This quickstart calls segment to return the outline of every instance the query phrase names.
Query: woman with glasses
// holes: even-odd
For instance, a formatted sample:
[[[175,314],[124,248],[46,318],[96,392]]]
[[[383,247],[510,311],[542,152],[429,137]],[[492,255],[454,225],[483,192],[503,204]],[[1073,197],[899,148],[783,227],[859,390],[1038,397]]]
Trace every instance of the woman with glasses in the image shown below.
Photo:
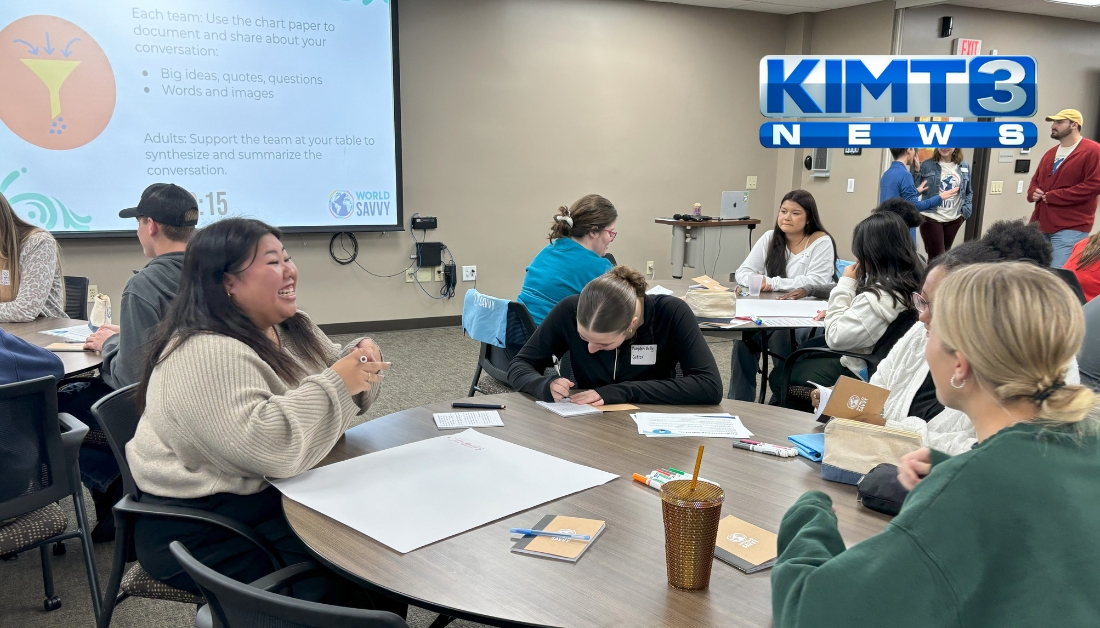
[[[969,450],[977,440],[971,420],[959,410],[944,407],[937,399],[937,391],[924,356],[934,312],[938,286],[945,278],[959,269],[973,264],[1006,261],[1027,261],[1042,267],[1048,266],[1052,258],[1052,247],[1039,230],[1020,222],[1002,221],[993,225],[982,239],[959,245],[934,260],[930,265],[921,291],[912,295],[913,304],[923,325],[914,325],[892,349],[871,378],[870,383],[891,391],[882,413],[888,426],[921,433],[925,445],[953,455]],[[1076,359],[1072,359],[1067,366],[1066,382],[1073,385],[1080,382]],[[1060,279],[1051,273],[1050,280],[1060,284]]]
[[[721,402],[722,382],[713,354],[701,332],[694,315],[683,299],[665,295],[647,295],[645,277],[631,267],[617,266],[609,272],[593,280],[577,295],[567,297],[554,307],[544,321],[512,361],[509,370],[509,381],[513,388],[547,402],[567,401],[598,406],[606,404],[635,403],[688,405],[712,405]],[[545,375],[567,351],[571,357],[572,380],[553,371]]]
[[[607,272],[615,265],[606,258],[608,247],[616,238],[617,211],[610,201],[596,194],[589,194],[576,201],[571,207],[561,206],[551,226],[549,237],[550,242],[534,259],[528,268],[517,301],[525,305],[536,324],[540,324],[554,306],[567,296],[578,294],[589,281]]]
[[[788,291],[831,283],[836,280],[835,262],[837,257],[835,243],[821,221],[814,196],[804,190],[792,190],[782,198],[774,229],[763,233],[735,274],[738,284],[748,286],[753,275],[763,276],[761,291]],[[727,398],[752,402],[756,395],[756,375],[760,351],[760,334],[744,332],[741,340],[734,340],[731,361],[731,379]],[[778,333],[770,335],[769,350],[774,354],[785,356],[791,352],[789,334]],[[809,333],[802,329],[797,341],[803,340]]]

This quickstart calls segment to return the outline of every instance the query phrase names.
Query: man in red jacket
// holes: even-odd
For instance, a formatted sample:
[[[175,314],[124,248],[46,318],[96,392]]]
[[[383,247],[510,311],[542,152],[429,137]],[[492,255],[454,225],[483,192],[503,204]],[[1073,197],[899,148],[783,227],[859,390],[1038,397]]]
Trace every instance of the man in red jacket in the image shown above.
[[[1097,198],[1100,193],[1100,143],[1081,137],[1082,117],[1078,110],[1066,109],[1045,119],[1052,122],[1051,137],[1061,142],[1043,155],[1029,186],[1028,199],[1036,204],[1030,220],[1039,223],[1040,228],[1052,245],[1054,252],[1052,267],[1061,268],[1068,259],[1075,245],[1087,236],[1092,228],[1097,208]]]

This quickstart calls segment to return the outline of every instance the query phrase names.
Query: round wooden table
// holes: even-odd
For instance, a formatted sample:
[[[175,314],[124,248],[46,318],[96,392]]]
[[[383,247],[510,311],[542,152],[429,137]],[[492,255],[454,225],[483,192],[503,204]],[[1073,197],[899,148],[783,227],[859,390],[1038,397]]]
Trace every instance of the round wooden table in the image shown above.
[[[507,404],[501,415],[506,426],[480,430],[497,438],[621,476],[608,483],[516,514],[403,555],[346,526],[284,497],[284,510],[292,528],[322,562],[369,587],[438,613],[499,626],[771,626],[770,570],[747,575],[720,561],[714,564],[709,591],[691,592],[676,590],[667,585],[660,497],[657,491],[631,480],[632,473],[647,473],[657,467],[692,468],[698,445],[707,445],[701,475],[720,483],[726,493],[722,516],[732,515],[777,533],[784,511],[806,490],[823,490],[833,498],[842,534],[850,545],[882,531],[889,519],[857,504],[854,486],[826,482],[820,478],[820,466],[800,457],[787,459],[732,448],[729,438],[648,438],[640,435],[628,413],[616,412],[566,419],[542,409],[521,393],[476,397],[478,402]],[[608,528],[576,564],[510,553],[509,527],[530,527],[547,513],[605,520]],[[449,403],[437,403],[395,413],[350,429],[325,460],[326,464],[453,432],[437,430],[431,413],[451,410]],[[785,445],[787,435],[815,432],[821,427],[807,414],[762,405],[726,400],[720,408],[740,417],[758,440]],[[715,411],[717,407],[640,406],[643,411]],[[470,486],[470,490],[492,490],[492,477]],[[401,509],[401,504],[379,503],[377,509]]]

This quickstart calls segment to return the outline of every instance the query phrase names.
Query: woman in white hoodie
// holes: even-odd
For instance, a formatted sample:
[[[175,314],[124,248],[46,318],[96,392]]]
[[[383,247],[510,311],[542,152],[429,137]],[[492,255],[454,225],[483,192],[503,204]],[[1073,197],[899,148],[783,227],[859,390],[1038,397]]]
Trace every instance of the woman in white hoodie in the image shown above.
[[[925,356],[929,328],[933,316],[936,291],[939,284],[948,274],[968,265],[1002,261],[1030,261],[1044,267],[1049,266],[1052,258],[1051,246],[1038,230],[1021,222],[1002,221],[994,224],[982,239],[965,243],[936,258],[930,266],[921,292],[912,296],[923,325],[916,325],[895,345],[870,379],[870,383],[891,390],[883,411],[887,426],[921,433],[924,445],[954,456],[971,449],[978,440],[969,417],[960,411],[945,407],[937,401],[935,386],[932,382]],[[1068,364],[1065,384],[1076,385],[1080,383],[1078,365],[1075,358]]]
[[[924,266],[914,247],[905,224],[895,213],[877,212],[862,220],[854,230],[852,248],[857,262],[846,268],[842,278],[831,292],[825,318],[825,341],[834,350],[868,354],[897,316],[912,307],[911,294],[920,287]],[[791,376],[791,382],[813,382],[826,386],[832,386],[840,376],[847,375],[865,378],[866,365],[863,360],[822,355],[805,358],[795,363]]]

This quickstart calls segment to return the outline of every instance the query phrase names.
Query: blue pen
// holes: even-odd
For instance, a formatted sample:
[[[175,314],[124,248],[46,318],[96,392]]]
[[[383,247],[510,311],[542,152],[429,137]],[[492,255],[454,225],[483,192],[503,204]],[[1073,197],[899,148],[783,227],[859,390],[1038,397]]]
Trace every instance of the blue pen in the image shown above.
[[[573,540],[582,540],[586,541],[590,540],[590,535],[581,535],[569,533],[552,532],[521,528],[510,528],[510,533],[515,534],[519,534],[535,536],[545,536]]]
[[[758,317],[753,317],[753,319],[752,319],[755,324],[759,326],[763,324],[762,318]]]

